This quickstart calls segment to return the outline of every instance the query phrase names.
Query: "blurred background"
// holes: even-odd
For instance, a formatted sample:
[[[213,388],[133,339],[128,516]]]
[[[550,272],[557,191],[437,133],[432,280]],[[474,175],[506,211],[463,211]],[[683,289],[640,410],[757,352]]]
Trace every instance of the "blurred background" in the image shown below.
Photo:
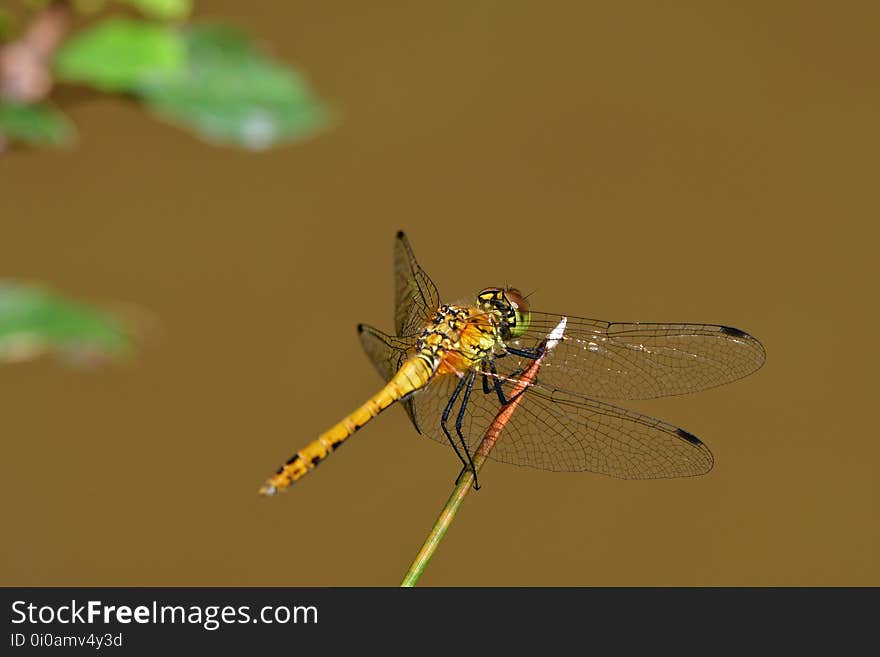
[[[713,322],[741,327],[764,341],[768,364],[746,380],[696,395],[630,405],[693,431],[712,448],[717,464],[709,475],[686,480],[620,481],[587,473],[548,473],[490,462],[420,583],[427,585],[879,585],[876,427],[867,409],[875,389],[877,186],[880,97],[876,3],[674,3],[400,2],[246,3],[199,0],[192,20],[216,19],[244,30],[277,60],[301,71],[327,108],[327,122],[312,135],[261,152],[210,144],[147,113],[134,101],[68,84],[53,89],[52,100],[76,124],[77,144],[64,150],[13,148],[0,157],[0,274],[7,280],[36,282],[92,306],[141,318],[134,356],[84,368],[53,357],[0,365],[2,429],[0,583],[13,585],[397,585],[446,499],[460,466],[453,452],[417,435],[401,409],[390,409],[290,493],[270,500],[256,496],[257,487],[283,460],[372,394],[380,383],[356,339],[358,321],[392,330],[392,247],[395,230],[406,229],[419,258],[447,301],[469,299],[483,286],[509,283],[530,292],[537,309],[614,320]]]

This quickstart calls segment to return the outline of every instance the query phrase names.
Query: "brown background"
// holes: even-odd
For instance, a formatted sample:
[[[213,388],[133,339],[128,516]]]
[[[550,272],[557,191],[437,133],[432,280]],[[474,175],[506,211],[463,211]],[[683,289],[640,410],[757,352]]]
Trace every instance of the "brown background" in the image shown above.
[[[282,59],[299,64],[339,113],[335,128],[301,145],[259,155],[210,147],[145,115],[136,105],[67,90],[58,97],[80,126],[82,143],[74,152],[24,152],[0,160],[0,261],[4,276],[45,282],[70,295],[101,304],[143,307],[158,323],[135,362],[82,372],[48,360],[0,368],[2,429],[0,578],[3,584],[167,585],[397,585],[440,508],[459,468],[452,452],[416,435],[400,409],[388,411],[289,495],[262,500],[255,490],[277,464],[372,393],[380,382],[361,352],[354,328],[360,320],[390,329],[392,235],[403,227],[447,300],[467,298],[484,285],[509,283],[534,291],[535,308],[620,320],[718,322],[742,327],[765,341],[769,360],[763,371],[741,382],[694,396],[632,405],[696,432],[714,449],[717,467],[706,478],[632,483],[589,474],[554,474],[490,463],[423,579],[425,585],[879,584],[877,502],[878,445],[869,364],[876,361],[876,263],[880,98],[876,3],[625,3],[267,3],[201,2],[199,13],[242,25]]]

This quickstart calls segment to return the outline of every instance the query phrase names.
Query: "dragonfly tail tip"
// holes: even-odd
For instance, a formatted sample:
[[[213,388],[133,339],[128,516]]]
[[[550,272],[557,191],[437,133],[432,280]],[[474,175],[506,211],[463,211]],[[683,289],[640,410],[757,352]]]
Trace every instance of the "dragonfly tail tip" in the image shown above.
[[[275,495],[278,489],[273,485],[269,484],[265,484],[259,489],[259,494],[266,497],[270,497]]]

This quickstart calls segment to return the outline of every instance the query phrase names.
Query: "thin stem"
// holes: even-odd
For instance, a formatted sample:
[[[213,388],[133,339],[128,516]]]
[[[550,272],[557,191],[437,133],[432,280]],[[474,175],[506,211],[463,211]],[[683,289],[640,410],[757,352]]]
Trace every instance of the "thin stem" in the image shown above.
[[[503,431],[523,397],[522,393],[531,385],[545,356],[552,350],[561,338],[566,324],[565,317],[550,334],[542,354],[520,376],[510,394],[511,401],[500,409],[476,450],[473,459],[475,471],[479,472],[491,451],[500,438]],[[423,545],[403,579],[400,587],[414,587],[447,531],[463,501],[471,489],[474,482],[474,472],[465,470],[443,508]]]

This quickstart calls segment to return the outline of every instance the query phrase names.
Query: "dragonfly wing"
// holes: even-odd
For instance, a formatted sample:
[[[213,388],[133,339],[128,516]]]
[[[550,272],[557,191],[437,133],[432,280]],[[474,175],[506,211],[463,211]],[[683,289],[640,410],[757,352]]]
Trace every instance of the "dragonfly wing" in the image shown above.
[[[398,336],[411,336],[420,333],[428,321],[433,316],[440,304],[438,291],[434,283],[419,265],[416,260],[408,240],[401,230],[397,235],[394,252],[395,286],[395,329]]]
[[[407,339],[388,335],[369,325],[359,324],[358,330],[362,347],[375,368],[386,382],[390,380],[413,351],[415,347],[416,338]],[[411,420],[418,429],[415,417],[411,397],[401,401]]]
[[[714,466],[710,449],[689,432],[655,418],[566,391],[550,389],[535,383],[525,393],[488,458],[498,461],[552,471],[587,471],[625,479],[645,479],[693,476],[707,473]],[[454,374],[436,378],[426,389],[412,395],[414,417],[421,432],[436,441],[449,444],[440,426],[441,415],[458,381]],[[491,376],[487,376],[489,393],[485,391],[479,374],[462,420],[463,433],[472,452],[476,449],[501,407]],[[456,437],[454,426],[459,407],[456,403],[447,425],[452,436]],[[504,381],[505,392],[509,393],[513,383]]]
[[[568,316],[564,338],[548,356],[537,377],[547,387],[564,389],[590,397],[609,399],[643,399],[685,394],[722,385],[744,377],[760,368],[766,358],[764,348],[756,338],[741,330],[722,325],[679,323],[675,324],[610,322]],[[560,315],[532,312],[529,326],[522,337],[509,343],[512,347],[536,347],[560,320]],[[525,367],[527,362],[513,362],[513,368]]]
[[[426,388],[407,397],[401,401],[415,428],[419,432],[441,442],[448,444],[439,423],[443,411],[449,400],[458,381],[457,377],[448,375],[435,377]],[[401,338],[388,335],[370,325],[360,324],[358,328],[360,340],[364,350],[378,372],[386,382],[390,380],[409,356],[414,352],[417,338]],[[449,429],[454,432],[454,417]]]

